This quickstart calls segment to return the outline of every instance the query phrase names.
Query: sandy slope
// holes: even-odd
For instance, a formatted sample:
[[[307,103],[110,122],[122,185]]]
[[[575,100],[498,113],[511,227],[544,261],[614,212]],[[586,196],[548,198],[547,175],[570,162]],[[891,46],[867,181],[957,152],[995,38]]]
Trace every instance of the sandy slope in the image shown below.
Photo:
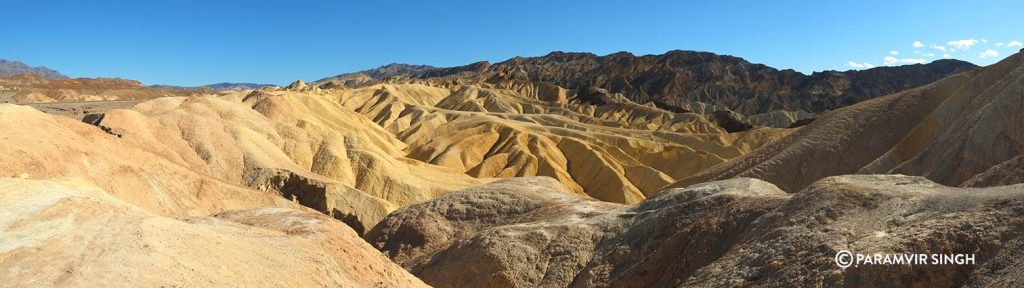
[[[317,212],[282,208],[266,208],[226,212],[211,216],[177,220],[154,215],[108,195],[99,188],[82,179],[28,180],[6,178],[0,180],[0,235],[0,265],[4,272],[0,287],[345,287],[416,287],[425,285],[362,241],[350,228]]]
[[[243,209],[269,206],[294,207],[292,203],[281,197],[239,186],[190,168],[188,164],[167,147],[115,136],[96,127],[70,118],[48,115],[28,107],[9,104],[0,104],[0,130],[5,131],[0,137],[0,170],[0,176],[11,177],[49,178],[58,177],[80,177],[91,181],[113,196],[150,212],[169,217],[181,217],[211,214],[226,210]]]

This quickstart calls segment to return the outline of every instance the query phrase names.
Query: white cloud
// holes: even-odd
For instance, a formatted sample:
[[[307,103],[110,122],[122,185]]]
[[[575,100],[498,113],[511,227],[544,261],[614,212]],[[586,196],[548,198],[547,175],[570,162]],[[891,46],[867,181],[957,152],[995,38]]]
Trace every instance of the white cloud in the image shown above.
[[[919,41],[914,41],[912,44],[913,47],[918,48],[924,47],[923,43]]]
[[[925,53],[918,51],[914,51],[914,53],[918,55],[930,57],[934,57],[936,55],[933,53]]]
[[[1005,45],[1005,43],[1001,42],[999,42],[994,45],[997,47],[1001,47]]]
[[[954,48],[950,48],[950,50],[949,48],[950,52],[954,52],[958,51]]]
[[[945,52],[942,56],[944,57],[942,58],[950,58],[950,54],[946,53]]]
[[[995,57],[999,56],[999,55],[998,51],[989,49],[979,54],[979,58],[985,59],[986,58]]]
[[[982,43],[986,43],[989,41],[985,38],[981,38],[983,39],[980,39]]]
[[[893,50],[889,52],[892,55],[898,55],[899,53],[899,51]]]
[[[922,64],[926,62],[926,60],[924,59],[906,58],[900,59],[890,56],[886,56],[884,59],[884,64],[889,66],[899,64]]]
[[[848,61],[847,65],[853,68],[859,69],[863,69],[867,68],[868,69],[876,67],[877,66],[866,62],[862,63],[858,63],[853,61]]]
[[[932,45],[931,47],[938,50],[942,51],[946,51],[946,47],[945,46],[937,45]]]
[[[976,45],[979,41],[975,39],[962,39],[964,40],[960,40],[950,41],[946,43],[950,46],[966,50],[971,48],[969,47]]]
[[[1021,42],[1017,41],[1011,41],[1005,46],[1008,47],[1020,47],[1024,46]]]

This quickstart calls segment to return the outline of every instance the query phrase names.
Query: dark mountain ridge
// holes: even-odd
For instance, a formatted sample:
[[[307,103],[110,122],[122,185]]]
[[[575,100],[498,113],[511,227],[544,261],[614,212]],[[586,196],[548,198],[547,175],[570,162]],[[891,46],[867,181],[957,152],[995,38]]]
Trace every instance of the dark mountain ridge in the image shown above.
[[[47,78],[56,79],[67,79],[68,77],[54,70],[42,66],[36,67],[30,66],[22,62],[0,59],[0,77],[6,77],[15,76],[21,74],[33,74]]]
[[[751,63],[739,57],[703,52],[675,50],[658,55],[637,56],[627,52],[620,52],[602,56],[586,53],[556,51],[540,57],[517,57],[498,63],[479,62],[468,65],[444,68],[422,65],[391,64],[379,68],[322,79],[318,83],[333,82],[359,75],[378,80],[391,78],[430,79],[457,79],[475,81],[516,80],[548,83],[579,91],[594,87],[604,89],[612,93],[621,93],[637,103],[653,102],[663,107],[690,110],[696,104],[708,104],[750,115],[778,110],[803,111],[818,113],[930,83],[950,75],[973,69],[978,66],[965,61],[946,59],[929,63],[890,67],[878,67],[866,70],[828,71],[805,74],[789,69],[781,70],[762,64]],[[365,79],[347,84],[371,83]]]

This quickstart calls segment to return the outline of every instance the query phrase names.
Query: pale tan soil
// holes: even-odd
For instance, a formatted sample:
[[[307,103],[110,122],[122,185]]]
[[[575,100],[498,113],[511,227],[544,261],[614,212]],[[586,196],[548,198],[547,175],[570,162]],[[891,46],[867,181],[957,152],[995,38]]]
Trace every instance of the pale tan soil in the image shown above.
[[[269,208],[224,212],[212,216],[171,219],[152,214],[112,197],[83,179],[31,180],[0,178],[0,207],[0,260],[3,276],[2,287],[426,287],[423,283],[390,261],[360,239],[350,228],[319,213],[303,209]]]

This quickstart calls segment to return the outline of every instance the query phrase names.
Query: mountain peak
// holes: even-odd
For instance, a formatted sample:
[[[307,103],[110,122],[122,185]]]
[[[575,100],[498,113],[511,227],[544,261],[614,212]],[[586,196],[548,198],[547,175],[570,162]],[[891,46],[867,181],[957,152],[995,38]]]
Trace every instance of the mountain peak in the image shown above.
[[[41,66],[36,67],[30,66],[20,61],[0,59],[0,77],[4,77],[15,76],[15,75],[28,73],[33,74],[47,78],[56,79],[66,79],[68,77],[54,70]]]

